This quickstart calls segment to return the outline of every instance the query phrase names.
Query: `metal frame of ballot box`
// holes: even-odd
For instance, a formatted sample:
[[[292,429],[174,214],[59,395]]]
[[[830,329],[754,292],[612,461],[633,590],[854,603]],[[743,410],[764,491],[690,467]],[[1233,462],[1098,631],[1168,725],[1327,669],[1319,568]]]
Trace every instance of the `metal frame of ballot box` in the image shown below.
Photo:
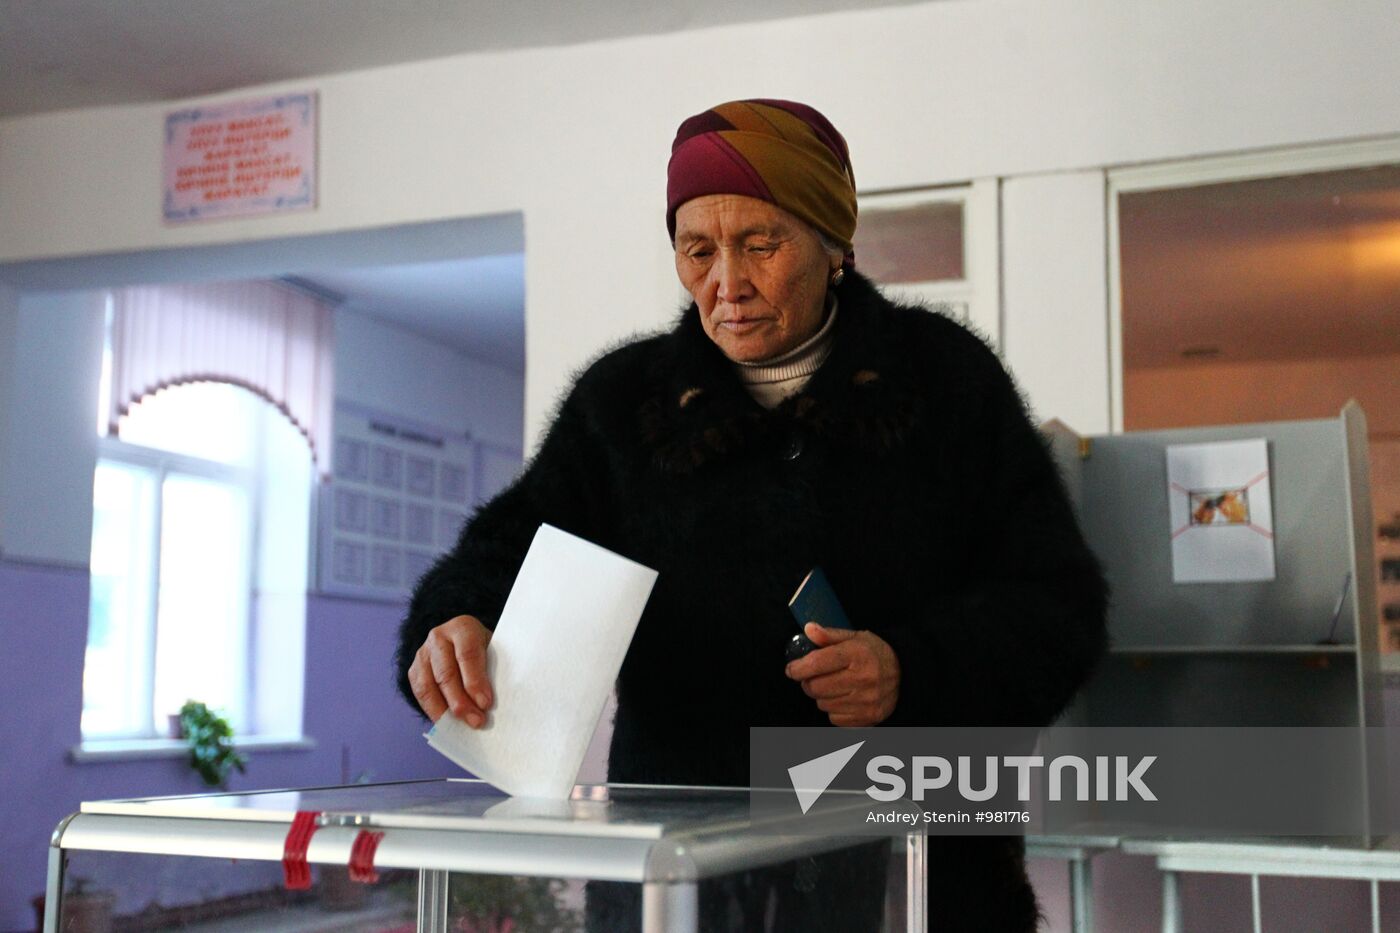
[[[507,797],[481,780],[447,779],[333,787],[88,802],[56,827],[50,848],[44,933],[58,933],[67,852],[88,851],[284,862],[290,829],[299,814],[315,814],[315,828],[302,850],[305,864],[352,866],[358,840],[366,830],[376,833],[373,866],[419,871],[417,930],[421,933],[444,933],[448,928],[448,880],[450,872],[628,882],[642,885],[642,928],[645,933],[689,933],[699,928],[698,883],[712,877],[766,867],[879,838],[803,834],[800,817],[755,823],[750,814],[748,789],[612,784],[578,785],[568,801],[545,801]],[[905,911],[910,932],[925,930],[925,837],[912,833],[905,838]]]

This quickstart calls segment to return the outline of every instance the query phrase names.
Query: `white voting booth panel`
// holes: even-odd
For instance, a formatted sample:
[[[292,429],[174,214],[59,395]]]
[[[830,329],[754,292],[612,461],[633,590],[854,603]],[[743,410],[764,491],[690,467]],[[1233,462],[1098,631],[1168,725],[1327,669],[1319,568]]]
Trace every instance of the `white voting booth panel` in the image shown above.
[[[1110,654],[1064,718],[1064,723],[1089,726],[1380,726],[1382,716],[1366,421],[1354,401],[1331,419],[1178,429],[1083,437],[1056,420],[1043,427],[1090,545],[1103,564],[1111,587]],[[1072,923],[1076,933],[1093,930],[1090,867],[1096,853],[1112,850],[1157,857],[1163,873],[1163,929],[1175,933],[1183,928],[1176,873],[1202,870],[1252,876],[1256,930],[1259,922],[1258,876],[1357,877],[1372,883],[1373,929],[1380,930],[1378,883],[1400,878],[1400,840],[1378,838],[1360,826],[1354,837],[1343,840],[1166,840],[1050,835],[1028,839],[1028,856],[1064,860],[1070,867]],[[1169,448],[1263,439],[1267,447],[1275,570],[1273,579],[1182,583],[1174,580]],[[1338,788],[1338,793],[1359,794],[1379,805],[1369,788],[1384,786],[1386,748],[1357,747],[1368,787]]]
[[[1365,416],[1353,401],[1336,418],[1138,432],[1081,438],[1056,421],[1044,429],[1075,504],[1088,543],[1103,564],[1112,595],[1109,617],[1110,653],[1065,716],[1067,723],[1088,726],[1311,726],[1362,727],[1383,725],[1374,556]],[[1173,565],[1176,528],[1172,515],[1171,452],[1198,445],[1238,443],[1263,440],[1267,451],[1274,572],[1272,578],[1221,582],[1177,582]],[[1385,749],[1357,747],[1370,787],[1384,786]],[[1374,843],[1367,828],[1357,827],[1356,841]],[[1373,797],[1365,786],[1338,791]]]
[[[578,785],[568,801],[539,801],[508,797],[483,781],[438,780],[312,789],[89,802],[58,826],[51,847],[45,933],[60,932],[73,861],[93,853],[265,863],[282,863],[296,815],[313,813],[315,829],[303,851],[305,864],[325,866],[353,866],[358,837],[374,833],[373,870],[408,869],[417,872],[416,929],[441,932],[450,928],[449,882],[454,874],[623,882],[640,886],[641,927],[646,933],[699,930],[699,885],[709,880],[796,862],[860,845],[887,845],[891,857],[885,899],[886,930],[924,930],[924,837],[915,835],[893,840],[800,834],[796,823],[786,835],[781,824],[752,822],[747,789],[628,785]]]

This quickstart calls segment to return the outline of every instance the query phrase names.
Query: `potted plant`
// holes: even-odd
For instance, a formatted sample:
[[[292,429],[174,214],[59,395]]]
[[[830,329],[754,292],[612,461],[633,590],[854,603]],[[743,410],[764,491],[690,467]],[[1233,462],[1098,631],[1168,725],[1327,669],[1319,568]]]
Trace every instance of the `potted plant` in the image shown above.
[[[181,708],[179,718],[181,730],[190,748],[189,764],[209,787],[225,788],[230,771],[235,768],[241,773],[246,770],[246,758],[237,751],[233,744],[233,731],[228,721],[203,703],[189,699]]]

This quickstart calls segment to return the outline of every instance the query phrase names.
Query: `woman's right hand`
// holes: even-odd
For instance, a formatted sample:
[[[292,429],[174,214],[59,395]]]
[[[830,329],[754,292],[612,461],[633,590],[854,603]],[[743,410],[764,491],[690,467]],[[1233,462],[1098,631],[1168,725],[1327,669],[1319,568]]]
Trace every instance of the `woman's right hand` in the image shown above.
[[[408,680],[416,700],[425,714],[435,722],[448,710],[475,729],[484,725],[494,697],[487,673],[487,646],[493,634],[476,617],[461,614],[434,628],[416,654],[408,672]]]

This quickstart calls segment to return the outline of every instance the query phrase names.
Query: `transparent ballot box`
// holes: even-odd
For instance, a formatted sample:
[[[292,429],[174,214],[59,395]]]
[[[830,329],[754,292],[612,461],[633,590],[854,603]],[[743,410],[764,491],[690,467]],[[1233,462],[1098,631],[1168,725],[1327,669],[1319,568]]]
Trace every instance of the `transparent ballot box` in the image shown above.
[[[828,930],[832,932],[924,930],[924,837],[829,837],[801,830],[796,820],[752,816],[747,789],[634,785],[578,785],[567,802],[512,798],[477,780],[435,780],[337,787],[90,802],[57,826],[50,851],[44,932],[97,933],[107,930],[291,931],[518,933],[569,931]]]

